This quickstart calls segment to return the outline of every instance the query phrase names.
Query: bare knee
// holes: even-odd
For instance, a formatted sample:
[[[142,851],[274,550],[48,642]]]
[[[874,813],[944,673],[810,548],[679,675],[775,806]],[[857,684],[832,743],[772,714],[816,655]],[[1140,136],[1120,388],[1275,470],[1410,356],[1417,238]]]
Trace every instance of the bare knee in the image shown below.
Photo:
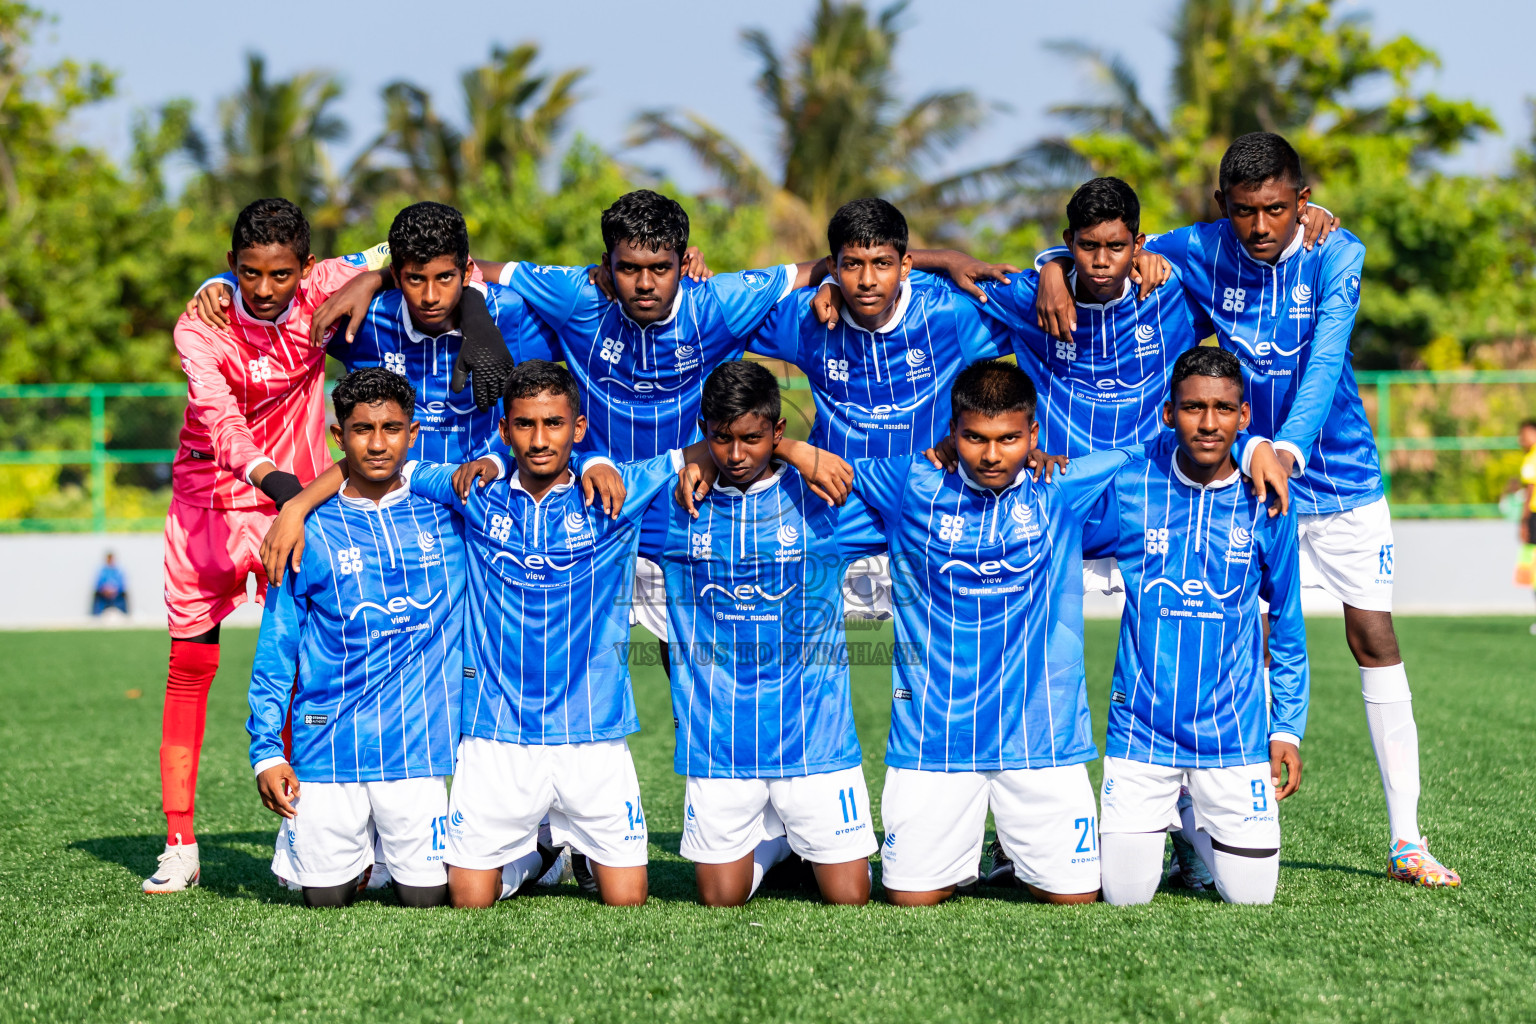
[[[1042,902],[1054,905],[1076,905],[1092,903],[1099,899],[1099,890],[1082,893],[1055,893],[1044,890],[1032,885],[1026,885],[1027,889],[1033,897]]]
[[[814,864],[813,868],[822,897],[827,903],[837,905],[862,906],[868,904],[870,893],[870,868],[867,859],[835,864]]]
[[[1357,663],[1363,667],[1380,667],[1398,664],[1402,661],[1390,612],[1371,611],[1345,606],[1346,639]]]
[[[501,884],[501,872],[496,869],[470,869],[449,866],[448,895],[450,904],[455,908],[484,909],[493,906],[500,894]]]
[[[646,902],[648,894],[648,876],[646,867],[610,867],[599,864],[589,858],[598,887],[600,897],[606,905],[614,907],[631,906],[641,906]]]
[[[888,888],[885,891],[886,900],[894,906],[909,907],[925,907],[937,905],[953,896],[956,888],[952,886],[943,889],[922,891],[897,890]]]

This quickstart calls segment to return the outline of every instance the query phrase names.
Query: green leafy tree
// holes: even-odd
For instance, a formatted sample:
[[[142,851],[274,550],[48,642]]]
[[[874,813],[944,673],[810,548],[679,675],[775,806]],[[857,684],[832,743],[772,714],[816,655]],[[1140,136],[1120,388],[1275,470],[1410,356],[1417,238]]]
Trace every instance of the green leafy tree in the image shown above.
[[[808,30],[787,53],[780,53],[761,28],[743,32],[744,45],[760,66],[754,87],[775,122],[777,167],[761,166],[725,132],[697,114],[657,109],[639,115],[630,142],[637,146],[659,141],[680,142],[718,180],[721,198],[732,206],[758,206],[765,212],[773,239],[772,257],[801,256],[824,248],[826,221],[839,204],[860,196],[883,195],[902,205],[917,231],[933,233],[953,218],[974,189],[1000,169],[984,168],[938,179],[930,176],[941,160],[975,132],[987,118],[988,106],[969,90],[934,91],[907,105],[898,98],[894,58],[906,2],[892,4],[873,15],[862,3],[820,0]]]

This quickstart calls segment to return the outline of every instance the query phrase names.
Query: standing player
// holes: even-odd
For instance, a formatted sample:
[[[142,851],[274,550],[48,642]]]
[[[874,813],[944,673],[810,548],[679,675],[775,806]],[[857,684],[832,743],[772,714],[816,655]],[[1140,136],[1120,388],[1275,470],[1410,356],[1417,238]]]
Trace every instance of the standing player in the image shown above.
[[[671,668],[676,745],[675,770],[687,778],[682,855],[695,862],[700,898],[709,906],[740,906],[754,894],[766,871],[792,852],[812,865],[823,896],[830,903],[863,905],[869,897],[869,856],[877,850],[852,712],[841,591],[844,569],[854,559],[884,549],[884,540],[858,502],[835,508],[816,495],[796,468],[775,458],[776,446],[808,447],[785,439],[778,379],[755,362],[732,361],[719,365],[703,384],[701,425],[719,483],[691,513],[661,496],[643,524],[641,550],[660,564],[666,577],[668,614],[676,653]]]
[[[219,662],[219,622],[245,600],[248,577],[256,575],[258,602],[264,598],[267,580],[257,550],[278,506],[329,464],[324,442],[322,396],[324,348],[310,342],[309,318],[319,304],[351,277],[384,261],[379,250],[318,263],[310,252],[309,227],[298,207],[283,199],[261,199],[247,206],[236,219],[228,261],[240,287],[225,330],[215,330],[188,313],[178,319],[173,335],[189,384],[188,406],[172,471],[173,496],[166,522],[165,554],[166,599],[172,640],[160,755],[163,804],[167,819],[167,843],[156,870],[142,885],[145,893],[176,892],[198,883],[200,871],[194,824],[196,780],[209,689]]]
[[[375,836],[401,902],[418,908],[446,903],[447,789],[459,732],[463,614],[464,554],[460,523],[448,508],[412,494],[400,471],[416,438],[413,389],[402,377],[376,367],[354,372],[338,382],[332,396],[338,423],[331,432],[343,452],[344,486],[307,519],[303,571],[289,573],[266,611],[250,686],[251,759],[264,805],[284,817],[272,870],[300,884],[307,906],[342,906],[353,901],[359,877],[375,860]],[[282,732],[291,705],[294,723],[292,760],[285,756]]]
[[[1165,829],[1181,827],[1181,787],[1188,787],[1191,805],[1183,823],[1225,901],[1237,903],[1272,903],[1278,877],[1280,836],[1277,802],[1297,790],[1302,775],[1299,748],[1308,704],[1308,678],[1294,516],[1271,517],[1241,483],[1232,444],[1250,419],[1238,359],[1219,348],[1195,348],[1177,358],[1163,417],[1174,433],[1160,435],[1116,473],[1105,493],[1088,514],[1084,547],[1113,552],[1125,577],[1127,594],[1112,688],[1102,790],[1101,868],[1104,899],[1113,904],[1149,903],[1161,877]],[[1263,633],[1259,627],[1260,599],[1268,603],[1269,686],[1274,708],[1267,712]]]
[[[1256,433],[1273,438],[1281,459],[1299,476],[1294,485],[1304,584],[1324,589],[1344,603],[1346,638],[1359,667],[1367,721],[1384,788],[1390,828],[1389,873],[1395,878],[1426,887],[1458,886],[1460,877],[1431,856],[1417,821],[1420,790],[1418,744],[1410,690],[1391,618],[1394,543],[1376,449],[1349,360],[1349,340],[1358,306],[1364,246],[1349,232],[1335,232],[1322,244],[1307,249],[1300,220],[1310,197],[1295,150],[1279,135],[1261,132],[1242,136],[1223,154],[1216,200],[1226,216],[1220,221],[1181,228],[1148,243],[1178,269],[1186,292],[1215,327],[1219,342],[1241,360]],[[1041,306],[1064,310],[1069,302],[1059,266],[1042,272]]]

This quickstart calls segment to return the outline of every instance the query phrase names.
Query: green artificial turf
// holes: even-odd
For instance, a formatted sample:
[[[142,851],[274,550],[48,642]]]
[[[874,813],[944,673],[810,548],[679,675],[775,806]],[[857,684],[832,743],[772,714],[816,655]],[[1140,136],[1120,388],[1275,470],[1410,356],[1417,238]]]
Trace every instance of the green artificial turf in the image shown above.
[[[162,845],[156,759],[167,638],[142,632],[1,634],[0,707],[0,1019],[17,1020],[717,1021],[1233,1021],[1536,1019],[1536,962],[1532,754],[1536,642],[1517,619],[1402,619],[1398,624],[1415,694],[1424,770],[1423,826],[1439,854],[1467,880],[1461,891],[1418,891],[1384,876],[1385,815],[1353,666],[1337,619],[1312,622],[1313,698],[1303,790],[1283,807],[1284,846],[1279,894],[1272,908],[1231,907],[1186,893],[1160,893],[1149,908],[1045,907],[993,890],[927,910],[824,908],[806,894],[768,894],[740,910],[707,910],[693,904],[691,867],[678,858],[682,781],[671,772],[670,708],[659,668],[636,670],[643,732],[632,739],[651,831],[651,903],[637,910],[607,910],[568,885],[480,912],[402,910],[387,896],[341,911],[308,911],[268,873],[275,819],[259,805],[245,757],[244,693],[255,633],[227,632],[198,785],[203,887],[179,896],[143,897],[137,889]],[[889,696],[888,668],[858,668],[854,690],[872,796],[878,799]],[[1100,736],[1114,641],[1113,623],[1089,623],[1090,684]],[[889,640],[888,632],[859,630],[850,639]]]

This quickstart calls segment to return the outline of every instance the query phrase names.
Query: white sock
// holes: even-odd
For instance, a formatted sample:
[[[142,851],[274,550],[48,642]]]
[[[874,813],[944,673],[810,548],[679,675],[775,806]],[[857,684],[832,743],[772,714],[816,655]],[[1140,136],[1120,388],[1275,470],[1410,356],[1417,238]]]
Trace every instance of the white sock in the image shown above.
[[[1370,736],[1380,771],[1385,796],[1392,840],[1400,839],[1417,844],[1421,842],[1417,819],[1420,785],[1418,741],[1410,691],[1404,665],[1400,663],[1392,666],[1360,669],[1362,691]]]
[[[1268,904],[1273,902],[1278,880],[1279,857],[1278,852],[1266,857],[1251,857],[1234,854],[1221,850],[1213,850],[1212,873],[1216,881],[1217,888],[1224,901],[1235,904]]]
[[[536,849],[502,868],[502,886],[499,901],[511,898],[528,879],[538,874],[542,865],[542,857]]]
[[[1117,906],[1144,904],[1151,901],[1161,879],[1165,832],[1146,833],[1107,833],[1100,836],[1101,890],[1104,901]]]
[[[748,900],[755,894],[768,870],[788,857],[791,851],[785,835],[759,842],[753,853],[753,871],[752,882],[748,896]]]

